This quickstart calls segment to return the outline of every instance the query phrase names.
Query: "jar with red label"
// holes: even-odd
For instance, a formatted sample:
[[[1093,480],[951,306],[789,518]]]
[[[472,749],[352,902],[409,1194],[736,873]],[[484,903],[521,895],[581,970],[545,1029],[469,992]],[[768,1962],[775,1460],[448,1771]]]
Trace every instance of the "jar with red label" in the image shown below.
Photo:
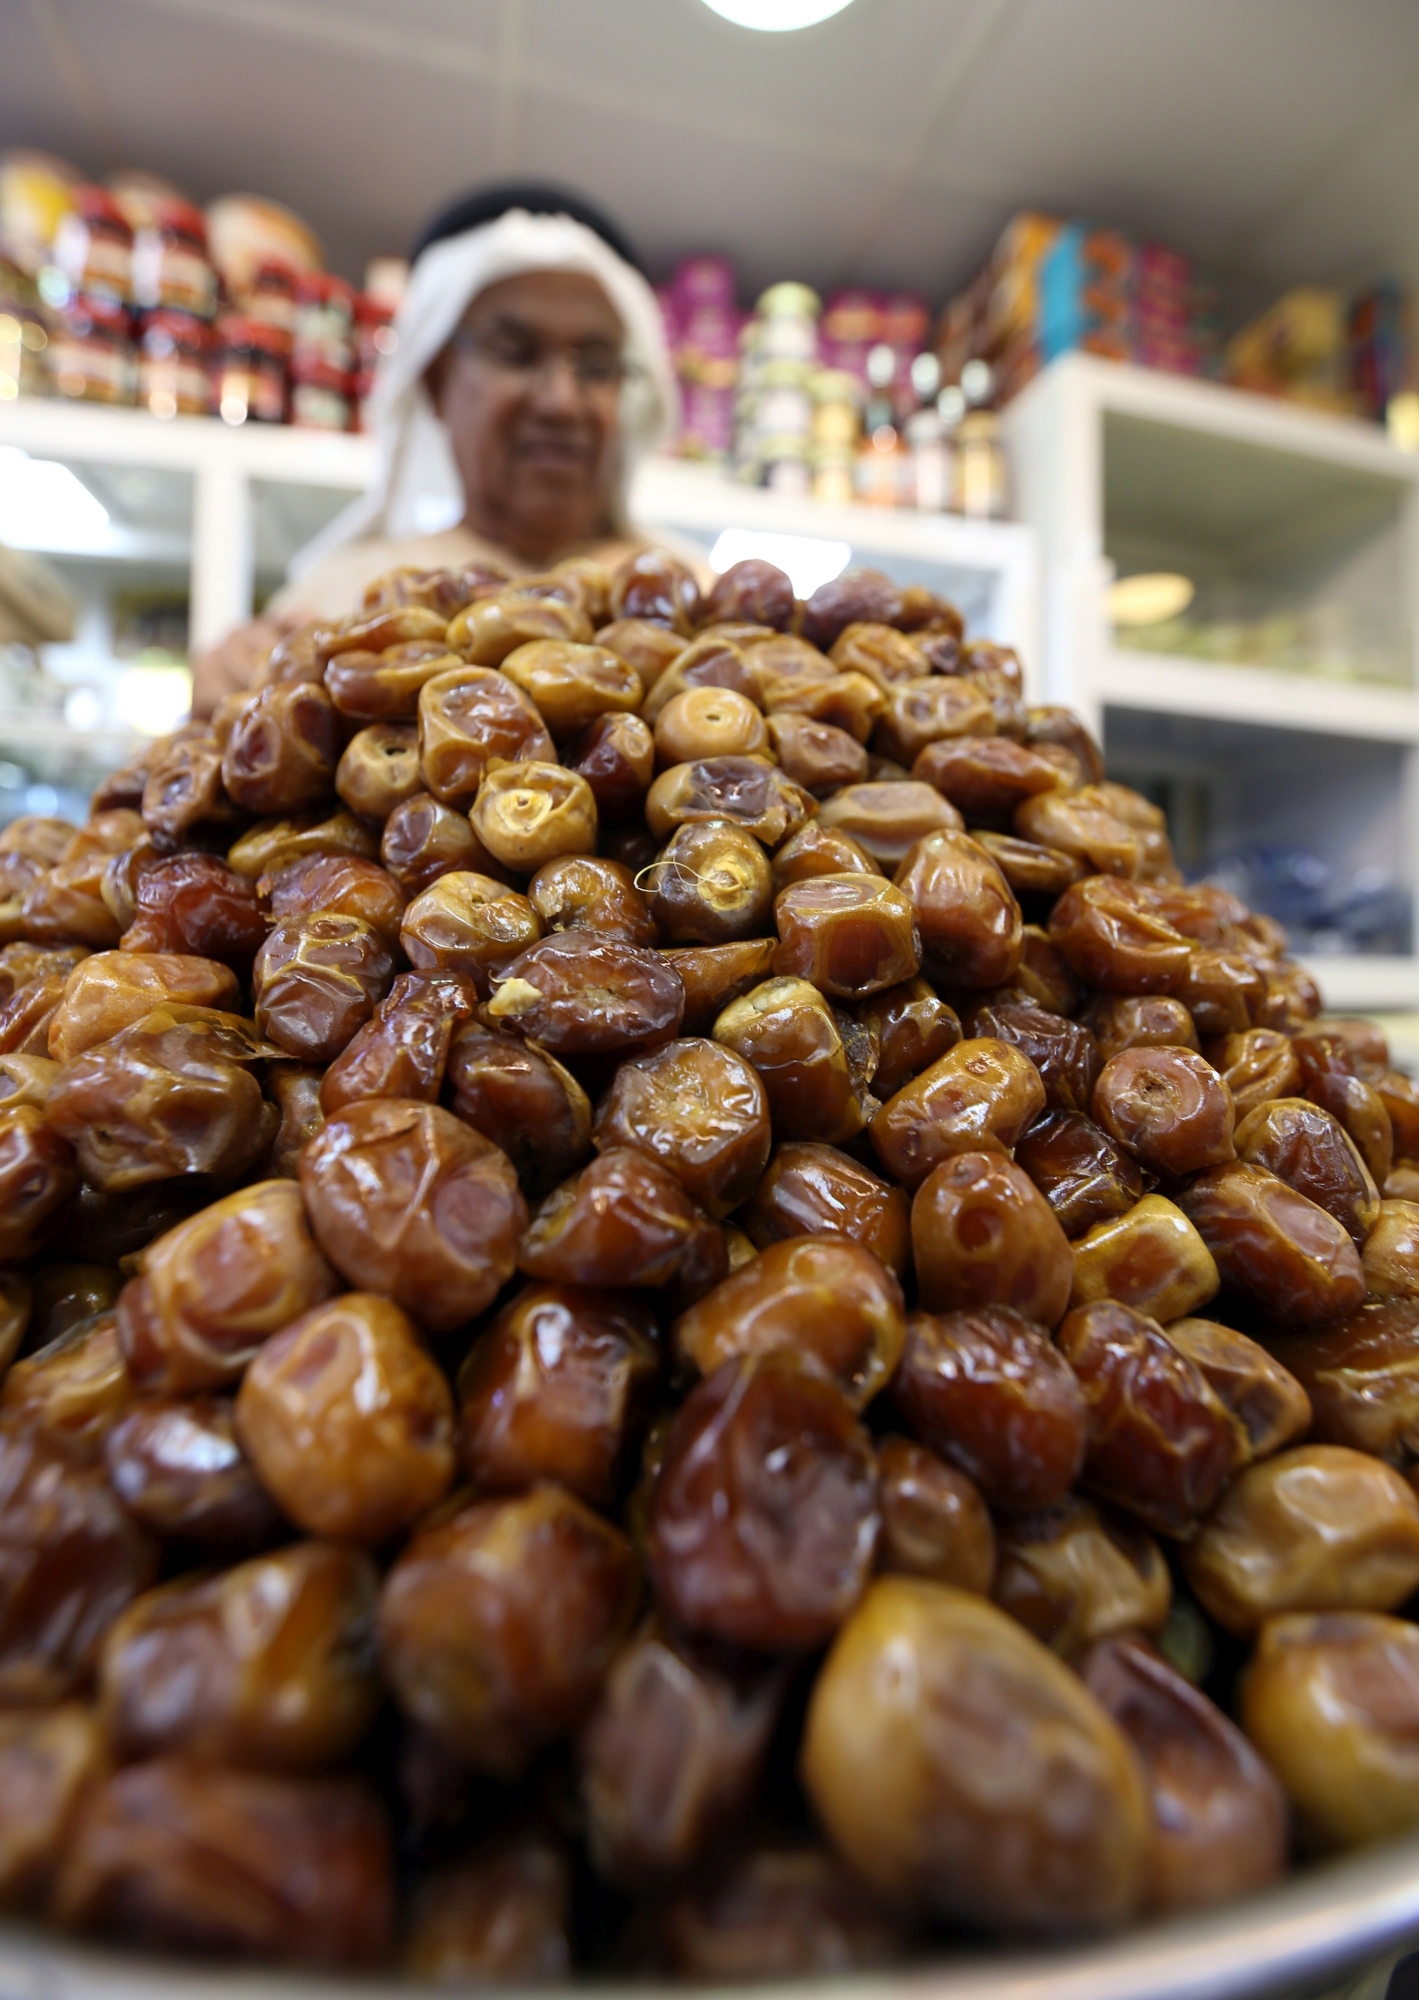
[[[223,315],[217,322],[218,358],[214,385],[218,410],[224,421],[234,426],[247,422],[284,423],[290,341],[280,329],[237,315]]]
[[[63,217],[55,236],[54,261],[72,293],[105,298],[126,304],[132,295],[133,232],[113,196],[104,187],[80,185],[73,190],[73,208]]]
[[[349,373],[353,364],[354,290],[347,282],[329,273],[305,273],[296,280],[294,341],[296,353],[320,360],[343,373]]]
[[[351,427],[353,378],[319,358],[298,350],[292,362],[291,422],[298,426],[329,431],[345,431]]]
[[[295,304],[296,274],[285,264],[275,261],[261,263],[257,268],[243,304],[244,315],[251,320],[277,328],[289,338],[294,336],[296,308]]]
[[[189,203],[176,200],[155,201],[151,222],[136,231],[133,248],[133,300],[140,308],[177,310],[209,321],[217,310],[217,274],[209,258],[205,221],[201,211]]]
[[[68,398],[114,404],[131,404],[135,401],[136,372],[129,314],[125,308],[108,298],[77,295],[58,311],[46,353],[55,393]]]
[[[377,371],[382,361],[396,350],[398,337],[393,325],[394,307],[365,291],[355,295],[354,311],[356,360],[353,387],[356,421],[362,420],[364,406],[372,392]]]
[[[211,331],[205,321],[193,314],[174,310],[160,310],[144,315],[139,340],[138,367],[138,402],[155,416],[165,419],[180,415],[210,415],[213,407],[213,387],[210,369]]]

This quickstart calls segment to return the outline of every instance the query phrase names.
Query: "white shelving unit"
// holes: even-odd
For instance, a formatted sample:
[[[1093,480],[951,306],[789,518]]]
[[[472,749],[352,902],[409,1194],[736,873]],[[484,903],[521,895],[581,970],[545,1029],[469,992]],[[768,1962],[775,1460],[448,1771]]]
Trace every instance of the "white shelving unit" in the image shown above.
[[[1027,387],[1005,413],[1019,515],[1040,537],[1042,622],[1041,682],[1047,698],[1078,707],[1102,734],[1112,769],[1174,805],[1174,836],[1195,868],[1244,851],[1315,855],[1339,882],[1389,881],[1411,904],[1408,949],[1309,953],[1331,1006],[1419,1007],[1419,692],[1419,458],[1395,450],[1377,428],[1222,388],[1074,355],[1057,362]],[[1181,573],[1197,585],[1193,608],[1167,626],[1140,633],[1113,629],[1107,596],[1116,576],[1159,570]]]
[[[370,480],[375,460],[368,438],[258,425],[230,427],[215,419],[158,420],[138,411],[23,399],[0,406],[0,479],[5,478],[5,448],[67,468],[108,514],[108,525],[66,534],[63,520],[27,522],[23,544],[44,554],[65,573],[81,605],[75,646],[47,649],[57,674],[80,683],[111,657],[114,595],[136,585],[186,600],[188,647],[199,650],[251,615],[257,597],[282,581],[289,558]],[[701,467],[665,459],[641,466],[633,498],[633,517],[646,528],[671,530],[708,553],[723,531],[793,538],[816,553],[835,543],[843,566],[869,563],[943,591],[959,603],[973,631],[1016,645],[1028,662],[1039,656],[1035,536],[1020,526],[854,508],[827,508],[740,486]],[[79,793],[98,771],[119,762],[135,739],[114,726],[75,728],[58,716],[7,711],[0,700],[0,772],[48,756],[54,785]],[[20,808],[0,781],[0,818]]]

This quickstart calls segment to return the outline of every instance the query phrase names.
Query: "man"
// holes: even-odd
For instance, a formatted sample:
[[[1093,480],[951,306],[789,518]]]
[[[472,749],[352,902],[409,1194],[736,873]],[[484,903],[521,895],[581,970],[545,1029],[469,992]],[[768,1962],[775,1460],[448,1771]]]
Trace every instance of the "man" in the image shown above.
[[[611,564],[647,542],[629,529],[624,501],[633,459],[674,424],[676,389],[655,297],[616,227],[575,196],[544,187],[498,187],[462,199],[433,220],[416,248],[408,290],[396,321],[397,345],[381,372],[372,403],[379,462],[374,485],[292,562],[290,579],[262,617],[241,628],[195,662],[194,713],[208,714],[224,694],[246,685],[276,638],[302,621],[350,613],[370,579],[399,564],[458,567],[482,560],[522,574],[580,554]]]

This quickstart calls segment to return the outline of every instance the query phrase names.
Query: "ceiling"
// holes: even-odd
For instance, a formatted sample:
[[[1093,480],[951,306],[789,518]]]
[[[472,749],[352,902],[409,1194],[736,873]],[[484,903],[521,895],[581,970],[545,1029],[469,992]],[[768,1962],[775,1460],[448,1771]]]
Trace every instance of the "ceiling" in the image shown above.
[[[490,175],[535,174],[577,184],[623,220],[657,276],[690,250],[726,250],[739,261],[743,302],[776,277],[917,287],[940,301],[976,271],[1008,216],[1029,204],[1084,214],[1172,241],[1217,269],[1236,311],[1299,279],[1344,282],[1389,269],[1419,282],[1419,7],[1414,0],[974,0],[862,0],[818,28],[775,37],[726,24],[697,0],[1,0],[0,144],[42,144],[94,172],[139,163],[170,176],[202,200],[236,187],[286,200],[318,228],[334,266],[357,278],[368,255],[406,247],[421,218],[445,196]]]

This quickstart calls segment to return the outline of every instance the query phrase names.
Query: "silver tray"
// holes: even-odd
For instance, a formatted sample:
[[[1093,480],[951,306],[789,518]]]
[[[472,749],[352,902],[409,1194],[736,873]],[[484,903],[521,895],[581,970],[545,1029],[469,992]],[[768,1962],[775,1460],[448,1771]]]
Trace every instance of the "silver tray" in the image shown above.
[[[754,2000],[818,1990],[836,2000],[1260,2000],[1263,1995],[1302,2000],[1325,1993],[1344,2000],[1384,2000],[1388,1964],[1408,1946],[1419,1943],[1419,1837],[1302,1871],[1273,1892],[1206,1915],[1143,1927],[1109,1942],[1067,1948],[956,1957],[898,1972],[782,1986],[739,1986],[723,1989],[724,2000]],[[18,1925],[0,1925],[0,2000],[337,2000],[390,1992],[404,1985],[392,1974],[364,1979],[221,1967],[76,1945]],[[543,2000],[575,1991],[596,2000],[669,2000],[711,1989],[589,1980],[574,1988],[534,1989]]]

